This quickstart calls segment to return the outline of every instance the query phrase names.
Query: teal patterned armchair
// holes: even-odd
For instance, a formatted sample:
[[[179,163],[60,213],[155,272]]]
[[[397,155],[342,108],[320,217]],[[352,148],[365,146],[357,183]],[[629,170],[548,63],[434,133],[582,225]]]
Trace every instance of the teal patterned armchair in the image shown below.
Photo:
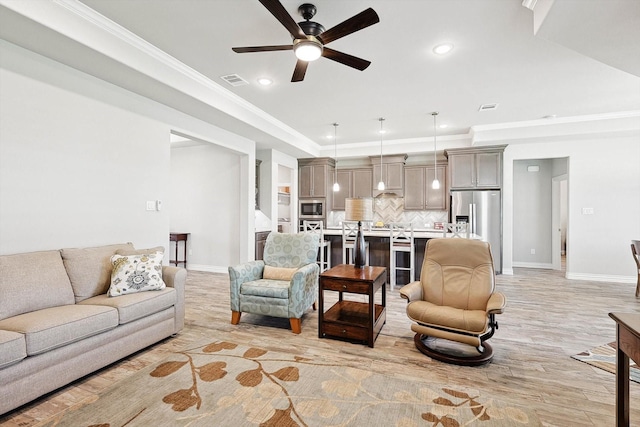
[[[232,316],[231,323],[235,325],[239,323],[242,312],[285,318],[289,318],[292,331],[298,335],[301,331],[301,316],[311,305],[315,310],[315,303],[318,293],[318,284],[319,268],[316,262],[319,245],[319,235],[314,233],[299,233],[295,234],[279,233],[271,233],[266,240],[263,259],[229,267],[230,285],[230,295]]]

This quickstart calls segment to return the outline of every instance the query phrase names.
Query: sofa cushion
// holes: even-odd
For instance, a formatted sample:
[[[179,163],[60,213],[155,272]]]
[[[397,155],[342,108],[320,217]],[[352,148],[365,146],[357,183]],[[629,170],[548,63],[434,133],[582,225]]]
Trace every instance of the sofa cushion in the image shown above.
[[[98,295],[106,293],[110,285],[112,268],[110,258],[115,254],[118,249],[133,249],[133,245],[130,243],[87,248],[67,248],[61,250],[63,261],[73,288],[76,302]]]
[[[172,288],[167,288],[154,292],[143,292],[123,295],[116,298],[112,298],[105,294],[90,298],[79,303],[81,305],[96,305],[112,307],[118,310],[119,320],[119,324],[124,324],[163,310],[169,307],[174,306],[177,302],[177,292]]]
[[[62,305],[74,303],[73,291],[59,251],[55,250],[0,256],[0,320],[32,311]]]
[[[240,292],[241,295],[265,297],[283,299],[288,299],[290,291],[290,282],[288,281],[264,279],[254,281],[246,282],[241,285]]]
[[[25,335],[23,334],[11,331],[0,330],[0,369],[1,369],[14,363],[18,362],[26,357],[26,344]]]
[[[118,311],[111,307],[74,304],[49,308],[27,313],[0,321],[0,329],[25,334],[27,355],[31,356],[51,350],[69,344],[114,328],[118,325]]]
[[[158,252],[165,252],[165,248],[162,246],[158,246],[156,247],[145,249],[118,249],[116,252],[117,255],[141,255],[150,254]]]
[[[110,297],[146,291],[153,291],[162,289],[166,286],[162,279],[162,268],[163,252],[159,252],[141,255],[112,255],[111,260],[113,267],[110,286],[108,293]]]

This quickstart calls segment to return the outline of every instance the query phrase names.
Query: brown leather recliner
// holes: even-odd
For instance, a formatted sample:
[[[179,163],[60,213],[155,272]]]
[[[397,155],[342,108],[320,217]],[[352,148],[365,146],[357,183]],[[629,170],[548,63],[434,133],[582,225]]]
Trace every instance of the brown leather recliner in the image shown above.
[[[495,272],[489,244],[481,241],[466,239],[443,239],[430,239],[426,246],[420,281],[411,283],[400,289],[401,296],[408,300],[407,311],[408,317],[415,322],[411,327],[416,334],[414,339],[417,349],[436,360],[463,365],[478,365],[490,362],[493,355],[492,348],[485,341],[490,338],[498,327],[495,315],[503,313],[506,303],[506,297],[501,293],[495,291]],[[431,337],[454,341],[476,347],[477,351],[473,351],[470,356],[458,351],[446,353],[424,343],[426,337]]]

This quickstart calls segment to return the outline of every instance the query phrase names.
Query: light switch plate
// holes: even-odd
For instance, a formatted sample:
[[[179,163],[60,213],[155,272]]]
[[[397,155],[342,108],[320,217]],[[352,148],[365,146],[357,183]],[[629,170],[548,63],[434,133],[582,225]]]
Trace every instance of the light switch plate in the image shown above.
[[[585,215],[593,215],[594,213],[594,208],[590,208],[584,207],[582,209],[582,214]]]
[[[152,211],[156,210],[156,202],[154,201],[147,201],[146,204],[146,210],[148,211]]]

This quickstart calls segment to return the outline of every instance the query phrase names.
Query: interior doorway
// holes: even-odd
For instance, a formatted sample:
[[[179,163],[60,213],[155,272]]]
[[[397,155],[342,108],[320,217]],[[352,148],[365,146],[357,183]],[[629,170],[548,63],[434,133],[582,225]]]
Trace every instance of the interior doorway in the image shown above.
[[[566,268],[566,264],[561,261],[566,258],[567,252],[567,223],[568,201],[568,174],[563,174],[552,178],[552,265],[554,270],[562,270]]]
[[[291,233],[296,232],[296,229],[294,219],[293,205],[291,201],[291,192],[293,177],[293,170],[283,165],[279,164],[278,167],[277,185],[278,193],[278,232]]]

